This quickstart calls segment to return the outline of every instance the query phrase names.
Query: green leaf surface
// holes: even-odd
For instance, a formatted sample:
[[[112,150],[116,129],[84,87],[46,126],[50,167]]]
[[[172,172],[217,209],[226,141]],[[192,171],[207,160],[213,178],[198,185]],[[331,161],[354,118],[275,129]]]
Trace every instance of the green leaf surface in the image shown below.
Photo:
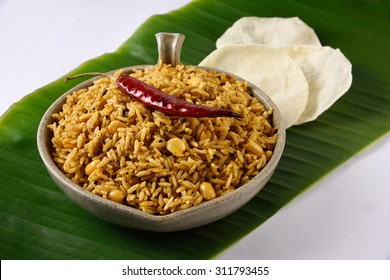
[[[197,0],[180,9],[170,13],[151,17],[116,51],[86,62],[72,72],[107,71],[131,65],[154,64],[158,58],[154,34],[162,31],[184,33],[186,37],[182,52],[182,62],[186,64],[196,64],[215,49],[215,41],[234,21],[243,16],[282,17],[298,16],[315,30],[323,44],[340,49],[352,63],[354,80],[351,89],[316,121],[288,129],[286,148],[275,174],[263,190],[245,206],[231,215],[217,222],[195,229],[173,233],[157,233],[134,230],[113,225],[93,217],[71,202],[53,183],[40,159],[36,146],[36,131],[41,117],[52,102],[64,92],[80,81],[66,84],[60,79],[32,93],[13,106],[0,120],[0,175],[1,180],[0,203],[0,259],[205,259],[212,258],[260,225],[293,199],[342,163],[390,130],[390,51],[390,9],[389,1],[354,1],[350,0],[311,1],[305,0],[295,1],[239,0],[235,1]]]

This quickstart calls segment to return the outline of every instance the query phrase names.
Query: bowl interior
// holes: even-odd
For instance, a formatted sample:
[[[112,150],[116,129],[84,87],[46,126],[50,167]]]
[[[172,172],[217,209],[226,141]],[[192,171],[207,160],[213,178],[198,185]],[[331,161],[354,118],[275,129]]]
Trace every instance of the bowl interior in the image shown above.
[[[66,102],[66,97],[74,91],[90,86],[99,77],[95,77],[80,84],[66,92],[55,101],[48,109],[42,118],[38,129],[37,138],[37,142],[40,155],[50,175],[58,186],[71,200],[90,213],[100,218],[112,223],[127,227],[145,230],[166,232],[164,231],[177,231],[197,227],[215,221],[228,215],[235,211],[246,203],[257,194],[271,177],[278,163],[283,151],[285,142],[285,131],[279,110],[267,95],[263,93],[260,89],[249,83],[248,87],[253,94],[267,109],[273,108],[273,126],[278,128],[278,139],[271,158],[264,168],[250,181],[232,192],[209,201],[203,202],[196,206],[165,215],[152,215],[137,209],[108,200],[83,189],[64,175],[54,162],[51,155],[52,149],[52,144],[51,142],[52,134],[46,126],[53,122],[52,114],[60,111],[62,106]],[[130,72],[136,69],[142,69],[151,65],[140,65],[138,66],[124,68],[124,72]],[[234,75],[230,74],[238,79],[242,79]],[[224,72],[217,69],[213,69],[219,72]]]

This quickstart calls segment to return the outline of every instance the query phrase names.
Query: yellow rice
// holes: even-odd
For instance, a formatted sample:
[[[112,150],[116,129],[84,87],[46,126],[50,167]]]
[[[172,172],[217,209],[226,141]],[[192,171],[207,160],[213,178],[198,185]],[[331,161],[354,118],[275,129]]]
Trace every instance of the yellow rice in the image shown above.
[[[68,96],[61,112],[53,115],[54,122],[49,126],[53,132],[53,159],[64,174],[81,187],[99,196],[119,202],[152,214],[167,214],[194,206],[232,191],[249,181],[264,167],[270,158],[277,140],[277,131],[272,125],[272,108],[268,110],[248,91],[246,82],[235,80],[232,76],[190,66],[178,65],[174,68],[169,65],[160,64],[153,67],[135,71],[131,75],[160,90],[175,97],[207,106],[228,108],[240,113],[244,118],[201,118],[168,116],[156,111],[152,111],[118,91],[115,81],[121,71],[116,72],[112,77],[104,77],[97,80],[88,88],[79,90]],[[176,146],[167,148],[168,141],[175,138],[184,148],[179,153],[172,151]],[[199,187],[205,182],[210,183],[207,191],[213,195],[208,197],[203,187]]]

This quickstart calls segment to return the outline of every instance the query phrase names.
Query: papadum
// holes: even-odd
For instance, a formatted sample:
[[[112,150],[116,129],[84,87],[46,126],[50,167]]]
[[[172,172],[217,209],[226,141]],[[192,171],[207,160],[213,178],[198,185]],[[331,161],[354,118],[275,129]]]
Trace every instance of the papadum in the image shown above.
[[[274,102],[279,109],[283,117],[285,127],[288,128],[296,123],[305,109],[308,97],[309,86],[304,74],[299,66],[285,53],[277,49],[268,47],[263,45],[249,44],[245,45],[233,45],[219,48],[206,57],[199,65],[216,68],[232,73],[254,84],[267,94]]]
[[[299,45],[296,46],[280,48],[279,50],[290,56],[299,66],[302,70],[309,84],[309,92],[307,104],[302,114],[295,125],[314,120],[325,111],[345,93],[350,87],[352,83],[352,66],[349,60],[343,55],[339,49],[334,49],[330,47],[320,47]]]
[[[217,49],[228,45],[245,44],[261,44],[273,47],[281,47],[293,45],[305,45],[322,46],[314,30],[297,17],[286,18],[274,17],[269,18],[255,17],[243,17],[238,20],[229,28],[225,32],[216,42]]]

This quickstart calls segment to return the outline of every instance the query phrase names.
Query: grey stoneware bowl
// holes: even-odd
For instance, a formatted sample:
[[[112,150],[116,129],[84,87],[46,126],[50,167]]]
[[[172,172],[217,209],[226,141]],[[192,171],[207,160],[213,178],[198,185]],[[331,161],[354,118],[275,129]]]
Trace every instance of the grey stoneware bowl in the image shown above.
[[[85,190],[66,177],[56,165],[51,157],[52,145],[51,141],[52,133],[46,126],[53,122],[52,114],[60,111],[62,106],[65,102],[67,96],[76,90],[88,87],[98,76],[82,83],[66,92],[51,105],[43,116],[37,131],[37,143],[40,155],[51,177],[61,190],[75,203],[93,215],[111,223],[131,228],[150,231],[165,232],[178,231],[198,227],[218,220],[232,213],[244,205],[258,193],[270,179],[275,170],[283,152],[286,137],[280,113],[275,105],[261,90],[250,84],[249,88],[257,99],[264,104],[266,108],[274,108],[273,115],[273,124],[278,130],[278,139],[271,159],[258,175],[244,185],[225,195],[184,210],[165,215],[151,215],[135,208],[108,200]],[[180,63],[180,50],[185,36],[175,33],[156,33],[159,55],[159,60],[175,65]],[[124,68],[124,71],[130,71],[134,69],[149,67],[149,64]]]

